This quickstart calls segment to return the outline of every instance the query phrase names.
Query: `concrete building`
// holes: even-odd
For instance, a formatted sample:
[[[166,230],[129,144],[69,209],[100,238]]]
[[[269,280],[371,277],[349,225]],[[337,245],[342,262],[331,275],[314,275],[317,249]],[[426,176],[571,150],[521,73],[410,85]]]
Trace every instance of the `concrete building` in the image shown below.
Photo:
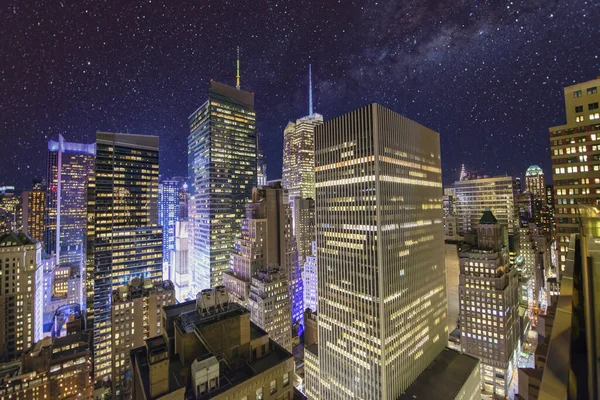
[[[371,104],[317,126],[315,133],[316,206],[319,333],[319,366],[320,394],[311,394],[312,398],[334,399],[361,398],[396,399],[419,376],[444,348],[448,337],[444,255],[439,251],[443,246],[443,222],[439,134],[377,104]]]
[[[94,162],[96,151],[96,145],[70,142],[65,142],[63,135],[58,135],[58,141],[49,140],[48,145],[46,186],[46,198],[47,202],[45,222],[46,226],[44,250],[49,254],[54,254],[58,259],[59,263],[77,263],[83,267],[86,257],[86,228],[88,220],[87,190],[89,182],[94,171]]]
[[[245,306],[248,302],[252,278],[257,275],[259,271],[267,268],[278,267],[287,278],[287,284],[293,309],[302,306],[302,299],[296,302],[295,291],[297,285],[301,284],[301,278],[298,267],[295,261],[296,251],[291,229],[292,221],[290,208],[280,182],[275,181],[266,186],[252,190],[252,201],[246,205],[246,216],[241,225],[242,229],[240,237],[236,239],[234,252],[230,255],[230,270],[223,277],[224,284],[231,293],[233,300]]]
[[[42,339],[43,326],[43,272],[41,264],[41,243],[35,241],[23,233],[11,233],[0,236],[0,265],[2,272],[2,289],[0,293],[0,356],[3,361],[10,361],[16,359],[31,347],[33,343]]]
[[[518,283],[517,271],[509,265],[506,233],[504,229],[490,210],[486,210],[481,217],[477,229],[477,245],[460,252],[460,282],[459,289],[460,301],[461,345],[463,352],[481,359],[481,389],[484,394],[503,399],[508,395],[508,389],[516,367],[519,335],[517,322],[518,316]]]
[[[131,384],[130,377],[132,373],[129,354],[132,349],[143,346],[146,339],[163,334],[163,330],[161,318],[161,308],[175,304],[175,292],[173,284],[169,281],[152,282],[148,280],[134,278],[128,285],[119,287],[113,294],[111,306],[112,342],[112,394],[114,399],[130,398],[131,392]]]
[[[37,242],[44,242],[45,233],[46,227],[45,223],[46,203],[46,191],[44,187],[41,183],[36,183],[31,190],[25,191],[22,194],[22,206],[23,212],[22,216],[23,222],[23,233],[29,236]]]
[[[89,194],[88,254],[86,284],[87,295],[86,300],[88,327],[93,327],[94,347],[94,372],[97,382],[110,388],[112,348],[111,302],[113,291],[135,278],[143,278],[153,282],[162,280],[162,229],[158,224],[158,195],[159,141],[157,136],[96,132],[96,153],[94,178],[89,185]]]
[[[195,300],[163,308],[162,318],[164,330],[162,335],[146,340],[145,346],[134,349],[131,353],[133,372],[133,399],[163,399],[178,400],[193,398],[197,400],[254,399],[274,400],[279,399],[291,400],[293,396],[293,383],[294,365],[293,356],[270,338],[268,334],[250,321],[250,312],[239,304],[230,302],[225,288],[205,290]]]
[[[552,162],[555,203],[556,240],[557,244],[559,272],[564,271],[571,234],[579,231],[579,218],[576,211],[579,205],[600,205],[600,164],[598,160],[598,153],[600,149],[600,111],[599,107],[600,99],[600,76],[596,79],[572,85],[564,88],[564,95],[566,118],[566,124],[550,128],[550,146]]]
[[[304,266],[303,276],[304,292],[304,308],[306,309],[310,308],[314,312],[318,312],[318,278],[317,255],[316,241],[313,241],[312,246],[312,255],[307,257]]]
[[[507,226],[509,235],[513,234],[518,227],[518,218],[517,197],[518,193],[515,180],[511,177],[507,176],[484,178],[459,181],[454,183],[456,196],[455,203],[456,216],[458,220],[458,233],[462,238],[467,233],[475,231],[480,218],[483,212],[488,208],[492,211],[500,224]]]
[[[46,374],[39,374],[35,372],[26,372],[23,368],[23,363],[20,361],[12,361],[14,362],[0,364],[0,398],[7,399],[30,400],[35,400],[49,398],[49,381]]]
[[[318,342],[318,320],[317,313],[312,311],[310,308],[307,308],[304,315],[305,326],[304,337],[304,345],[306,350],[306,347]]]
[[[279,268],[270,268],[258,271],[256,275],[252,277],[252,280],[248,302],[248,308],[251,313],[251,321],[268,333],[270,338],[287,350],[291,352],[292,348],[291,309],[288,286],[287,274]]]
[[[175,247],[171,250],[170,261],[171,266],[169,279],[172,281],[175,287],[175,294],[177,302],[184,302],[190,297],[191,291],[191,278],[189,268],[189,256],[188,251],[189,247],[188,221],[177,221],[175,225]]]
[[[234,250],[234,241],[245,213],[245,206],[252,196],[252,191],[257,182],[257,149],[256,116],[254,109],[254,94],[219,83],[211,80],[207,101],[189,116],[190,133],[188,139],[188,176],[191,181],[190,192],[190,267],[193,282],[194,292],[221,285],[223,281],[223,274],[230,270],[229,255]]]
[[[448,332],[451,333],[458,328],[459,315],[460,311],[459,292],[460,273],[459,250],[456,244],[446,243],[444,247],[446,274],[447,302],[448,306],[448,316],[447,320],[448,328]]]

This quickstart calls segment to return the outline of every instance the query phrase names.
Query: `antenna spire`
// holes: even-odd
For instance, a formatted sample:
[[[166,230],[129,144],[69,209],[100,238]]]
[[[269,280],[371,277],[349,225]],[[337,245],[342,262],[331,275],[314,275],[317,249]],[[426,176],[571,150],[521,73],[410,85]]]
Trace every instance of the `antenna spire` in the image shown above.
[[[236,89],[239,90],[240,90],[240,49],[238,45],[237,47],[237,66],[236,85]]]
[[[313,106],[312,87],[312,71],[311,64],[309,64],[309,116],[312,117],[313,115]]]

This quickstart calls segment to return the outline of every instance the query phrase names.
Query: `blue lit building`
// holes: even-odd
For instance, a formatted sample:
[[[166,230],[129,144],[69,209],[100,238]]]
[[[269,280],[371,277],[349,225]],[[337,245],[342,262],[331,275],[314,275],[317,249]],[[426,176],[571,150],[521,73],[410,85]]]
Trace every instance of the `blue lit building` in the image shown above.
[[[163,263],[169,264],[170,251],[175,248],[175,224],[180,218],[180,211],[182,180],[175,177],[174,179],[164,180],[159,184],[159,225],[163,227]]]

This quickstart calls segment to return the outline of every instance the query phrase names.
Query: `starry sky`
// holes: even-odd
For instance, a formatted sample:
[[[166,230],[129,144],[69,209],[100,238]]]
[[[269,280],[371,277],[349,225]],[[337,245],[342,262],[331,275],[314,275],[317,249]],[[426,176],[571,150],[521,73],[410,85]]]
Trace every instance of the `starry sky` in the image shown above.
[[[529,164],[539,164],[551,178],[548,127],[565,123],[562,87],[600,76],[600,48],[597,43],[600,2],[535,0],[519,1],[416,0],[398,1],[265,0],[89,1],[79,0],[7,1],[0,5],[0,184],[12,184],[23,190],[30,186],[32,179],[45,176],[47,141],[61,133],[70,141],[93,142],[96,130],[159,135],[161,140],[161,176],[186,175],[188,116],[206,100],[210,78],[235,86],[236,45],[241,47],[242,88],[255,92],[258,126],[271,180],[281,177],[282,131],[288,121],[307,115],[308,64],[312,62],[315,108],[327,120],[372,102],[380,103],[440,133],[444,185],[457,180],[461,162],[481,174],[522,176]]]

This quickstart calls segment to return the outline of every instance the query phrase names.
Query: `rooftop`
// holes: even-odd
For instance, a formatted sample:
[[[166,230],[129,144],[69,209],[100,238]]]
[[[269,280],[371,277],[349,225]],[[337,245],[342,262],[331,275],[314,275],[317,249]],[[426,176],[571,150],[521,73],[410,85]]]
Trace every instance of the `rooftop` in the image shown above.
[[[479,360],[466,354],[462,354],[446,347],[408,388],[397,400],[434,399],[443,397],[452,399],[456,397],[466,382],[473,372],[478,366]]]
[[[481,220],[480,218],[479,224],[496,224],[499,222],[498,221],[489,208],[486,208],[482,215]]]
[[[5,247],[15,246],[34,245],[36,244],[35,240],[23,233],[11,232],[0,236],[0,246]]]

